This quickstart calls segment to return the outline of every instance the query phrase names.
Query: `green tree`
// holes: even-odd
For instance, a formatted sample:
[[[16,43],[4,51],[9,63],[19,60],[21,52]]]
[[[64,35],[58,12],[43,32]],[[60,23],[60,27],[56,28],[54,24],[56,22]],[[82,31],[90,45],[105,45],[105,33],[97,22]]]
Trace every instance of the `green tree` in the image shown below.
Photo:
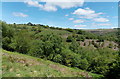
[[[9,25],[4,22],[1,22],[2,28],[2,47],[7,50],[12,51],[13,49],[12,50],[10,46],[9,46],[11,42],[11,40],[13,37],[15,33],[15,31],[12,25]]]
[[[72,36],[68,36],[66,40],[66,42],[72,42],[73,38]]]
[[[74,40],[73,40],[70,45],[69,48],[71,50],[76,53],[78,53],[80,45],[79,43]]]
[[[81,35],[85,34],[85,31],[81,30],[78,30],[77,34],[83,34]]]
[[[76,41],[84,41],[85,39],[86,38],[82,35],[80,35],[78,36]]]
[[[40,40],[35,40],[32,42],[32,46],[31,44],[29,52],[28,54],[32,56],[43,58],[44,58],[44,49],[43,51],[44,46],[44,42]]]
[[[118,54],[119,57],[117,57],[116,61],[112,62],[110,68],[109,66],[109,71],[105,73],[105,78],[110,79],[114,79],[112,78],[117,79],[119,79],[120,78],[120,56]]]
[[[81,59],[79,64],[79,68],[85,70],[87,70],[89,66],[89,65],[88,61],[84,58],[85,59]]]
[[[69,28],[66,28],[68,29],[64,29],[70,32],[74,32],[74,30]]]
[[[62,55],[58,54],[53,58],[53,60],[54,62],[61,63],[63,62],[63,58]]]
[[[62,42],[62,38],[56,35],[52,34],[47,34],[49,35],[43,35],[41,38],[41,39],[44,43],[44,49],[43,49],[45,54],[47,57],[52,54],[55,56],[56,54],[60,54],[63,46]]]
[[[22,53],[27,54],[29,50],[30,45],[31,41],[30,43],[30,38],[28,34],[30,33],[23,31],[20,32],[16,33],[16,35],[14,36],[10,45],[11,47],[12,48],[16,51]]]

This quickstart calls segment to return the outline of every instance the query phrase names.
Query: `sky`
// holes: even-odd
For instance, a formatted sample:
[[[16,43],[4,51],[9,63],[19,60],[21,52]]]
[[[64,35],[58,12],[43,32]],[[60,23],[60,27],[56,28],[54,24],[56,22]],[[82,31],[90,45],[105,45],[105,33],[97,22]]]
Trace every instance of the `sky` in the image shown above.
[[[30,1],[18,2],[2,2],[2,21],[4,21],[8,23],[13,23],[22,24],[26,23],[31,22],[35,24],[42,24],[57,27],[67,28],[78,29],[104,29],[117,28],[118,26],[118,3],[116,2],[86,2],[82,0],[79,1],[81,2],[41,2],[29,0]]]

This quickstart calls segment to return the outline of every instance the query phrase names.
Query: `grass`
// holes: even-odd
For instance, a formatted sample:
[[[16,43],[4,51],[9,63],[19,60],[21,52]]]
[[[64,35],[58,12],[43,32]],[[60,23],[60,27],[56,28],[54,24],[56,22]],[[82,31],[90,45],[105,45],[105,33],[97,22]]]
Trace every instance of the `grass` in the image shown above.
[[[81,70],[77,68],[66,67],[66,66],[56,63],[46,60],[45,60],[38,58],[26,55],[20,54],[16,52],[10,52],[5,50],[1,51],[3,52],[2,55],[3,53],[2,58],[2,76],[5,77],[87,77],[85,78],[89,77],[98,78],[102,77],[102,75],[95,74]]]

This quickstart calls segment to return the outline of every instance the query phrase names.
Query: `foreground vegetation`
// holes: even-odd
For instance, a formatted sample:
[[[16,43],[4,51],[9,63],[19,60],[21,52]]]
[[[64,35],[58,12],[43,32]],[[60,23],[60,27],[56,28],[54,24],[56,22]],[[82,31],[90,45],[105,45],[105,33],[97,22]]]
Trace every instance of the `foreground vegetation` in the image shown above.
[[[82,77],[86,78],[89,77],[96,78],[100,78],[104,76],[100,75],[94,74],[78,69],[79,68],[73,68],[67,67],[63,65],[59,65],[61,64],[50,62],[52,61],[45,60],[38,58],[33,57],[21,54],[19,54],[15,52],[10,52],[3,50],[3,61],[2,65],[3,71],[3,77]]]
[[[19,52],[20,53],[32,56],[39,58],[41,58],[45,60],[49,60],[69,67],[73,67],[77,68],[94,73],[99,74],[101,74],[107,77],[111,76],[111,75],[108,74],[110,73],[117,78],[115,79],[117,79],[120,73],[114,74],[116,71],[112,70],[114,67],[117,69],[120,67],[118,63],[119,59],[119,50],[118,52],[119,46],[119,38],[117,37],[119,32],[117,32],[117,30],[114,32],[108,33],[96,34],[89,32],[81,30],[73,29],[66,29],[51,27],[44,25],[36,25],[31,23],[25,24],[6,24],[5,22],[1,22],[2,26],[2,38],[3,36],[2,43],[2,48],[9,51]]]

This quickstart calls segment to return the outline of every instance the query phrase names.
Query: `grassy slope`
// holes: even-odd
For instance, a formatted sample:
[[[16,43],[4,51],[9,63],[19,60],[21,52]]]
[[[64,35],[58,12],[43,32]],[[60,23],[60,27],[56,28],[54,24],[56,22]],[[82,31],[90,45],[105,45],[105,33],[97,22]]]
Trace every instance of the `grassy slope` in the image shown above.
[[[66,66],[58,64],[59,63],[50,62],[52,61],[45,60],[38,58],[33,57],[26,55],[20,54],[15,52],[11,52],[3,50],[2,53],[3,51],[2,60],[2,76],[5,77],[95,77],[95,78],[97,77],[98,78],[102,76],[102,75],[95,74],[91,73],[75,68],[66,67]]]

